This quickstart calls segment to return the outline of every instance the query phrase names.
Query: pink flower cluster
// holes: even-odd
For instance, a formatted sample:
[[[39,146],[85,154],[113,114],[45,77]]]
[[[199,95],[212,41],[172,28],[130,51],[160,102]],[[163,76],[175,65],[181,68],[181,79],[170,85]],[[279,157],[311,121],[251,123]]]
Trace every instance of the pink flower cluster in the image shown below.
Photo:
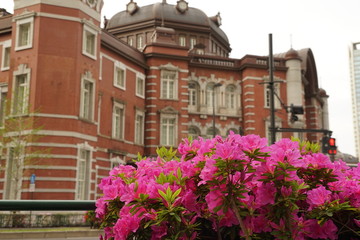
[[[292,239],[296,240],[315,239],[337,239],[342,234],[350,234],[348,239],[359,239],[360,223],[360,166],[351,169],[342,161],[331,162],[327,156],[319,153],[312,153],[299,146],[299,142],[285,139],[267,147],[267,139],[254,135],[241,136],[231,133],[225,140],[220,137],[205,140],[201,138],[191,141],[184,139],[177,150],[180,157],[170,160],[161,157],[144,159],[136,163],[136,167],[130,166],[119,166],[110,171],[109,176],[103,179],[99,186],[104,195],[96,202],[96,213],[98,218],[102,219],[105,230],[105,239],[125,240],[130,239],[161,239],[178,234],[176,239],[192,239],[201,238],[207,231],[226,236],[229,231],[237,231],[238,236],[248,239],[266,237],[266,239]]]

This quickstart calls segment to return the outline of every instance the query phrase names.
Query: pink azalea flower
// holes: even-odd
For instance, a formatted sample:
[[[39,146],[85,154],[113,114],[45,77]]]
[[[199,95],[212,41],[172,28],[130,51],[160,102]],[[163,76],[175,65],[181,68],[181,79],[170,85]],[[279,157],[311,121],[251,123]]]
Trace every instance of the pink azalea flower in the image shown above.
[[[307,202],[310,206],[309,205],[309,210],[324,204],[330,200],[331,195],[331,191],[327,190],[326,189],[324,186],[320,186],[320,187],[310,190],[307,193]]]
[[[275,198],[276,190],[275,186],[271,183],[261,183],[257,190],[256,191],[256,203],[260,206],[266,205],[269,204],[274,204],[275,202]]]
[[[162,238],[163,237],[167,235],[167,232],[168,228],[165,222],[159,226],[155,225],[151,226],[152,231],[151,240],[161,240]]]
[[[329,239],[333,240],[337,239],[337,235],[336,234],[338,229],[337,228],[335,224],[330,220],[326,221],[322,226],[317,223],[319,222],[315,219],[310,219],[305,221],[305,225],[304,229],[306,235],[314,239]]]

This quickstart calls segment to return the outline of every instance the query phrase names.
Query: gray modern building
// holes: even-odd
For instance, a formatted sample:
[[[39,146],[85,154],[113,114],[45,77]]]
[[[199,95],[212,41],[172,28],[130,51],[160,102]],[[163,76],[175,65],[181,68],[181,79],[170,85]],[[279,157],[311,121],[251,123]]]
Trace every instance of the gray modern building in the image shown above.
[[[355,140],[356,154],[359,159],[360,153],[360,42],[356,42],[351,44],[349,49],[350,63],[351,88],[352,92],[353,113],[354,131]]]

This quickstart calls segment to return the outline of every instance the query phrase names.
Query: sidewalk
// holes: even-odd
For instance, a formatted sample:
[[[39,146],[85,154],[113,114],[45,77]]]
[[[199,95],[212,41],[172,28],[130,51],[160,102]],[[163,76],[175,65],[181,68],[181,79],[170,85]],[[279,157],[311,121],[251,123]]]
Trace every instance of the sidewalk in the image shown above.
[[[72,228],[70,227],[68,228],[58,228],[60,229],[52,228],[48,228],[40,229],[42,228],[32,229],[0,229],[0,239],[4,240],[5,239],[41,239],[62,238],[69,238],[92,237],[99,237],[99,235],[103,233],[103,230],[95,229],[91,229],[88,227],[76,227]]]

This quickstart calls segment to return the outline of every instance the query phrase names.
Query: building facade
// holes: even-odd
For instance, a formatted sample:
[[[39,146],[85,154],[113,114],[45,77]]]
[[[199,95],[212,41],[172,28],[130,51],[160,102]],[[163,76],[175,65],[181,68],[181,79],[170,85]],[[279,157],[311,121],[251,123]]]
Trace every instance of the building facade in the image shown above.
[[[14,14],[9,14],[4,9],[0,22],[0,57],[1,122],[6,121],[5,99],[11,103],[9,115],[33,119],[34,127],[42,126],[36,134],[40,136],[39,140],[26,144],[26,148],[37,149],[51,149],[51,154],[37,157],[36,161],[21,165],[20,179],[14,183],[11,169],[12,157],[10,143],[2,147],[1,165],[5,171],[0,171],[0,198],[37,199],[95,199],[98,195],[97,185],[114,165],[128,163],[138,155],[154,156],[158,147],[175,147],[187,136],[210,138],[215,134],[225,137],[231,131],[241,134],[255,134],[269,138],[270,115],[270,102],[268,57],[247,55],[240,59],[229,58],[231,47],[227,36],[221,29],[221,15],[209,17],[199,9],[190,7],[186,1],[180,0],[174,5],[164,2],[141,6],[131,0],[122,11],[106,21],[101,29],[101,9],[104,4],[103,0],[81,0],[63,1],[41,0],[14,0]],[[318,129],[328,129],[327,94],[318,85],[315,60],[311,49],[291,50],[274,55],[275,100],[275,119],[277,128]],[[323,135],[317,132],[277,132],[276,139],[294,136],[314,142],[319,142]],[[305,111],[294,119],[289,110],[292,105],[302,107]],[[10,192],[17,185],[20,193],[14,195]],[[37,176],[34,189],[34,180],[31,176]]]
[[[352,43],[349,48],[350,68],[352,99],[353,121],[354,129],[355,144],[356,154],[359,159],[360,153],[360,42],[355,42],[357,43]]]

